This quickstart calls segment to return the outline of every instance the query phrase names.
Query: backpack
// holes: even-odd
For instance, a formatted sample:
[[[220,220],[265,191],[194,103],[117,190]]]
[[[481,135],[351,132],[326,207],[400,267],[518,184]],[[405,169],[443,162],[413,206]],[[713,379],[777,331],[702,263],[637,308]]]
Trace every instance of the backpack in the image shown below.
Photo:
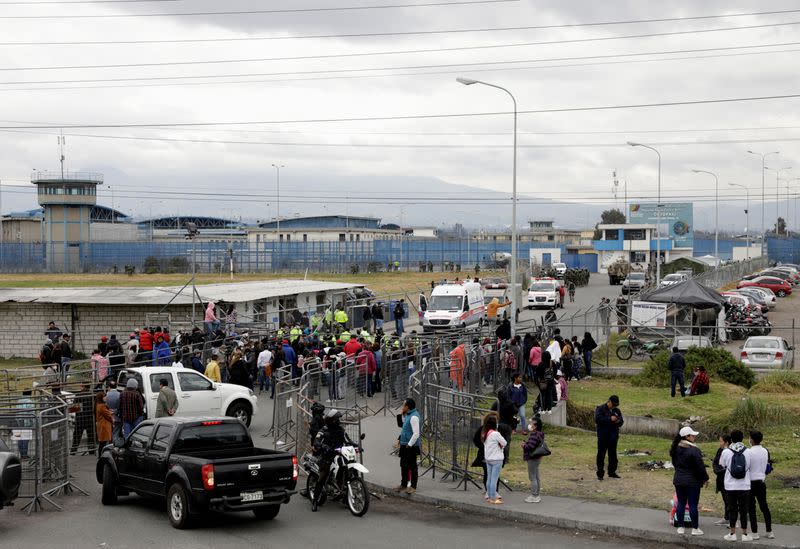
[[[516,358],[514,354],[511,350],[505,350],[503,354],[502,361],[504,368],[511,370],[516,370]]]
[[[733,454],[729,467],[729,471],[732,478],[737,479],[745,479],[747,472],[747,465],[746,458],[744,454],[744,450],[740,451],[732,450]]]

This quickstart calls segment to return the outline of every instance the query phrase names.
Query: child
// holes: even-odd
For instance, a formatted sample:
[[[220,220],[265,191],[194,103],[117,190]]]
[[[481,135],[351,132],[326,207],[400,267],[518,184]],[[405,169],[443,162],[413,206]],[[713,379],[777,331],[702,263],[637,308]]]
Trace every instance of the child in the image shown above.
[[[527,462],[529,480],[531,484],[530,488],[531,494],[525,498],[525,502],[530,503],[537,503],[541,502],[540,491],[540,486],[539,467],[541,456],[532,456],[533,452],[544,443],[544,435],[542,431],[542,421],[538,418],[533,418],[530,425],[530,435],[526,442],[522,444],[523,458]]]
[[[556,388],[558,397],[557,400],[559,401],[563,400],[564,401],[568,400],[568,385],[563,373],[561,370],[558,370],[556,376]]]

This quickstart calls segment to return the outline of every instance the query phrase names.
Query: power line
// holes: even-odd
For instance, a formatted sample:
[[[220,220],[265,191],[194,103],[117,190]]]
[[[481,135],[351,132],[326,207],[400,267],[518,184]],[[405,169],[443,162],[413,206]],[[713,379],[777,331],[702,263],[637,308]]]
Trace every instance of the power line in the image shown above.
[[[314,71],[300,71],[265,73],[252,73],[172,76],[107,78],[101,79],[92,78],[84,79],[62,80],[11,81],[1,83],[8,85],[60,84],[69,83],[123,82],[138,81],[154,81],[215,78],[236,78],[270,76],[285,76],[323,74],[347,74],[364,72],[394,70],[415,70],[450,67],[492,66],[525,63],[540,63],[617,58],[629,58],[656,55],[671,55],[720,51],[732,51],[744,49],[756,49],[799,45],[800,41],[779,43],[682,50],[674,50],[598,55],[519,60],[440,64],[432,65],[414,65],[410,66],[344,69],[333,69]],[[0,69],[1,70],[17,70],[15,69]]]
[[[200,82],[188,82],[140,83],[97,85],[63,86],[0,88],[0,92],[89,89],[129,88],[133,87],[198,86],[261,83],[281,83],[326,80],[339,80],[398,77],[405,76],[419,76],[457,74],[463,73],[463,69],[453,70],[439,70],[420,72],[372,74],[361,74],[362,71],[372,71],[395,70],[390,68],[364,68],[360,69],[341,69],[337,71],[304,71],[284,73],[261,73],[262,76],[274,76],[298,74],[326,74],[332,72],[358,72],[354,75],[333,75],[308,77],[278,78]],[[594,62],[528,66],[506,66],[498,68],[471,68],[469,73],[495,72],[502,71],[551,69],[611,65],[621,65],[675,61],[733,57],[786,53],[797,53],[799,49],[784,49],[780,50],[681,56],[676,57],[645,59],[626,59],[614,61],[598,61]],[[481,66],[487,64],[495,64],[507,62],[472,63],[439,65],[431,67]],[[204,78],[201,76],[188,76],[184,77],[141,77],[145,80],[158,80]],[[80,81],[35,81],[40,83],[81,82]],[[237,75],[219,75],[214,78],[237,77]],[[521,60],[506,63],[523,63],[527,61]],[[99,82],[96,80],[88,80],[85,82]],[[141,80],[139,79],[117,79],[121,80]],[[258,76],[256,73],[249,76]]]
[[[350,38],[446,34],[535,30],[542,30],[589,27],[671,22],[715,19],[800,13],[800,9],[789,10],[753,12],[647,19],[618,20],[551,25],[516,26],[512,27],[491,27],[460,29],[451,29],[363,33],[326,34],[291,36],[235,37],[222,37],[186,39],[124,40],[90,41],[66,41],[0,42],[1,46],[102,45],[123,45],[148,44],[259,41],[308,39]]]
[[[109,14],[72,14],[50,15],[1,15],[0,19],[9,20],[94,19],[114,19],[152,17],[210,16],[282,14],[332,12],[383,9],[427,7],[442,7],[484,4],[494,4],[516,2],[520,0],[457,0],[449,2],[439,2],[354,6],[307,8],[274,9],[262,10],[239,10],[208,12],[149,13]]]
[[[484,145],[470,144],[414,144],[356,143],[296,142],[280,142],[187,138],[105,135],[73,133],[64,133],[65,136],[101,139],[114,140],[175,142],[176,143],[241,145],[259,146],[332,148],[343,149],[351,148],[394,149],[456,149],[473,150],[477,149],[496,150],[511,149],[513,145],[506,145],[488,144]],[[800,137],[780,137],[773,138],[724,139],[710,140],[678,141],[654,141],[650,143],[655,146],[693,146],[769,142],[800,142]],[[537,144],[517,144],[519,149],[559,149],[582,148],[624,148],[628,146],[626,141],[616,143],[559,143]],[[5,129],[0,131],[11,133],[32,133]]]
[[[73,65],[10,67],[0,67],[0,71],[69,70],[146,67],[181,66],[286,61],[377,56],[449,52],[521,47],[629,39],[647,38],[717,32],[742,30],[780,26],[790,26],[799,25],[800,21],[782,23],[667,32],[562,40],[480,45],[454,47],[343,53],[333,54],[274,57],[160,62],[140,63],[123,63],[96,65]],[[659,54],[713,51],[775,46],[796,45],[800,42],[789,42],[776,44],[690,50],[679,50],[672,52],[638,53],[626,55],[637,56]],[[524,61],[529,62],[556,61],[624,56],[624,54],[600,56],[560,58]],[[512,63],[506,60],[498,63]]]
[[[513,113],[506,111],[489,112],[405,115],[337,118],[271,120],[267,121],[209,122],[151,123],[85,124],[55,124],[0,126],[0,130],[27,129],[92,129],[125,128],[180,127],[225,126],[319,123],[358,122],[401,120],[447,119],[507,115]],[[757,96],[730,98],[643,103],[578,107],[567,107],[518,111],[519,115],[610,110],[682,106],[695,105],[722,104],[800,98],[800,93],[765,96]]]

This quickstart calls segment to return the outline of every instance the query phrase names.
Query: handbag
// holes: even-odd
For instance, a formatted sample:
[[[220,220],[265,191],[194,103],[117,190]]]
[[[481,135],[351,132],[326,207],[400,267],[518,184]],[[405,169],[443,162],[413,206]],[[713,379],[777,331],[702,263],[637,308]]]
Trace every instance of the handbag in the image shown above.
[[[551,451],[544,440],[531,454],[530,457],[543,457],[551,455]]]

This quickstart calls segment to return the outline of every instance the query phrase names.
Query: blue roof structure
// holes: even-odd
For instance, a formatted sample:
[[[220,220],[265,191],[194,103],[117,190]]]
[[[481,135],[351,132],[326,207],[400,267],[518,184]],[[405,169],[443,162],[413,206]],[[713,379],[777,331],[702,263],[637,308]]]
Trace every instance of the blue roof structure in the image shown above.
[[[371,217],[348,216],[338,215],[325,215],[323,216],[316,216],[289,218],[280,220],[280,224],[281,228],[290,229],[334,229],[338,228],[343,229],[380,229],[380,219]],[[272,229],[277,229],[277,221],[270,221],[258,224],[259,228]]]

